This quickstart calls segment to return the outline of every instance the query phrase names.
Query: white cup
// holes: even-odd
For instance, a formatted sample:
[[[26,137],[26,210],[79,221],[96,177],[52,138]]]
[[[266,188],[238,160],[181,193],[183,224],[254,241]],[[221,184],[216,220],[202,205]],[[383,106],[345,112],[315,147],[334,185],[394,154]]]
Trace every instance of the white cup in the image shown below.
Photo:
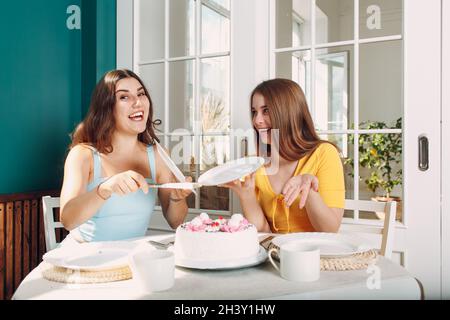
[[[318,280],[320,277],[320,249],[317,247],[294,241],[295,242],[289,242],[281,245],[279,250],[275,248],[270,249],[268,254],[270,261],[273,265],[280,273],[283,278],[287,280],[294,281],[310,282]],[[280,268],[273,259],[272,254],[277,251],[280,259]]]
[[[148,249],[150,250],[138,250],[132,253],[129,260],[134,284],[142,291],[148,293],[162,291],[170,289],[174,284],[175,261],[173,252],[164,250]]]

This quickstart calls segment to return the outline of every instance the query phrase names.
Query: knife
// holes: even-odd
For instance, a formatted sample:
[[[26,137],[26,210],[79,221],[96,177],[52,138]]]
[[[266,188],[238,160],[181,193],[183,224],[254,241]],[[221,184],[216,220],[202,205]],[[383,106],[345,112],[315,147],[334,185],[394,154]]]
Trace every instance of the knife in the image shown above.
[[[179,182],[177,183],[173,183],[153,184],[148,184],[149,188],[161,188],[180,189],[187,189],[192,190],[196,188],[200,188],[202,185],[199,183],[183,182]]]
[[[180,182],[185,182],[185,177],[184,175],[178,168],[172,160],[158,142],[155,141],[158,150],[160,154],[162,159],[166,164],[170,170],[179,181]]]
[[[155,142],[158,152],[159,152],[162,159],[166,164],[170,170],[178,180],[181,183],[185,183],[185,179],[186,179],[184,175],[172,160],[167,154],[160,144],[156,141]],[[198,194],[197,193],[194,189],[193,192],[196,196]],[[159,187],[156,183],[155,186],[157,188]],[[198,188],[196,187],[192,187],[191,189]],[[177,189],[181,189],[179,188],[174,188]],[[148,186],[151,187],[151,185]],[[165,184],[160,184],[163,185]]]

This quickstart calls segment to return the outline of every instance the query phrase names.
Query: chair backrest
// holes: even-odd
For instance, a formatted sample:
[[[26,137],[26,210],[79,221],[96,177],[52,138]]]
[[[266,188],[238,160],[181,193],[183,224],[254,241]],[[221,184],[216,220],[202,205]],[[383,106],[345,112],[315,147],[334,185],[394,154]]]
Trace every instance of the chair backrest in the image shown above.
[[[345,223],[341,224],[340,232],[365,234],[363,233],[377,234],[381,234],[381,241],[380,254],[391,259],[393,248],[396,211],[397,202],[393,201],[385,202],[380,202],[364,200],[349,200],[345,199],[345,210],[356,210],[373,212],[375,216],[375,212],[384,212],[385,217],[383,225],[373,225]]]
[[[56,232],[55,234],[56,229],[60,228],[64,228],[61,222],[55,221],[54,217],[54,213],[53,208],[60,208],[60,198],[56,197],[44,196],[42,199],[44,224],[45,234],[46,250],[49,251],[56,248],[58,245],[56,238]]]

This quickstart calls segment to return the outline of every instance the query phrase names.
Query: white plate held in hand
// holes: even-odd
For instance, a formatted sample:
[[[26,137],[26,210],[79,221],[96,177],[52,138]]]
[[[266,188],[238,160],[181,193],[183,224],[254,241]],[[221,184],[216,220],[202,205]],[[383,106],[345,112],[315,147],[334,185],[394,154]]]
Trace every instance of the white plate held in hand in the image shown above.
[[[198,181],[201,185],[210,186],[214,186],[224,184],[241,178],[254,172],[260,168],[264,163],[264,158],[260,157],[246,157],[231,161],[224,164],[213,168],[209,170],[204,173],[199,177]]]

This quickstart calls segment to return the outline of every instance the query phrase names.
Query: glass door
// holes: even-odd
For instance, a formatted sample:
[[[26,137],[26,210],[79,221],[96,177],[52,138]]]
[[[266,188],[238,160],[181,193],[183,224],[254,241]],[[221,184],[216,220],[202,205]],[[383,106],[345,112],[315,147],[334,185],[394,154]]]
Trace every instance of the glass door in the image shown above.
[[[423,282],[431,298],[440,293],[439,267],[440,263],[439,215],[440,147],[439,125],[440,121],[440,75],[440,0],[425,4],[417,0],[270,0],[270,76],[293,79],[304,89],[317,130],[322,138],[334,142],[341,150],[346,182],[346,199],[382,201],[393,199],[398,202],[394,254],[393,259],[407,268]],[[384,216],[355,210],[345,212],[344,223],[382,225]],[[422,152],[428,152],[429,168],[418,168],[419,137],[425,137],[429,143],[430,149]],[[425,267],[424,261],[435,261]],[[422,23],[416,23],[419,16]]]
[[[283,77],[297,81],[305,91],[317,129],[322,137],[336,143],[342,151],[346,182],[346,198],[383,201],[383,197],[394,197],[400,203],[396,218],[394,258],[422,282],[427,299],[441,296],[441,268],[445,279],[450,259],[441,262],[441,180],[445,191],[446,181],[441,178],[441,98],[448,102],[445,95],[441,96],[441,0],[285,0],[201,0],[118,0],[118,66],[127,66],[137,71],[147,82],[155,104],[156,114],[163,122],[161,137],[165,146],[176,150],[172,157],[184,159],[180,167],[186,173],[196,177],[209,167],[237,157],[240,143],[231,133],[231,129],[246,132],[251,126],[248,109],[250,92],[259,82],[268,78]],[[228,191],[210,190],[190,199],[191,212],[198,212],[205,208],[217,213],[239,212],[238,200],[233,202]],[[345,212],[345,223],[381,225],[384,217],[360,211]],[[419,151],[429,161],[419,164]],[[161,215],[152,225],[163,225],[164,220]],[[188,152],[181,153],[180,143],[186,143]],[[251,136],[248,145],[251,150],[253,143]],[[448,226],[448,221],[444,219],[442,227]]]

